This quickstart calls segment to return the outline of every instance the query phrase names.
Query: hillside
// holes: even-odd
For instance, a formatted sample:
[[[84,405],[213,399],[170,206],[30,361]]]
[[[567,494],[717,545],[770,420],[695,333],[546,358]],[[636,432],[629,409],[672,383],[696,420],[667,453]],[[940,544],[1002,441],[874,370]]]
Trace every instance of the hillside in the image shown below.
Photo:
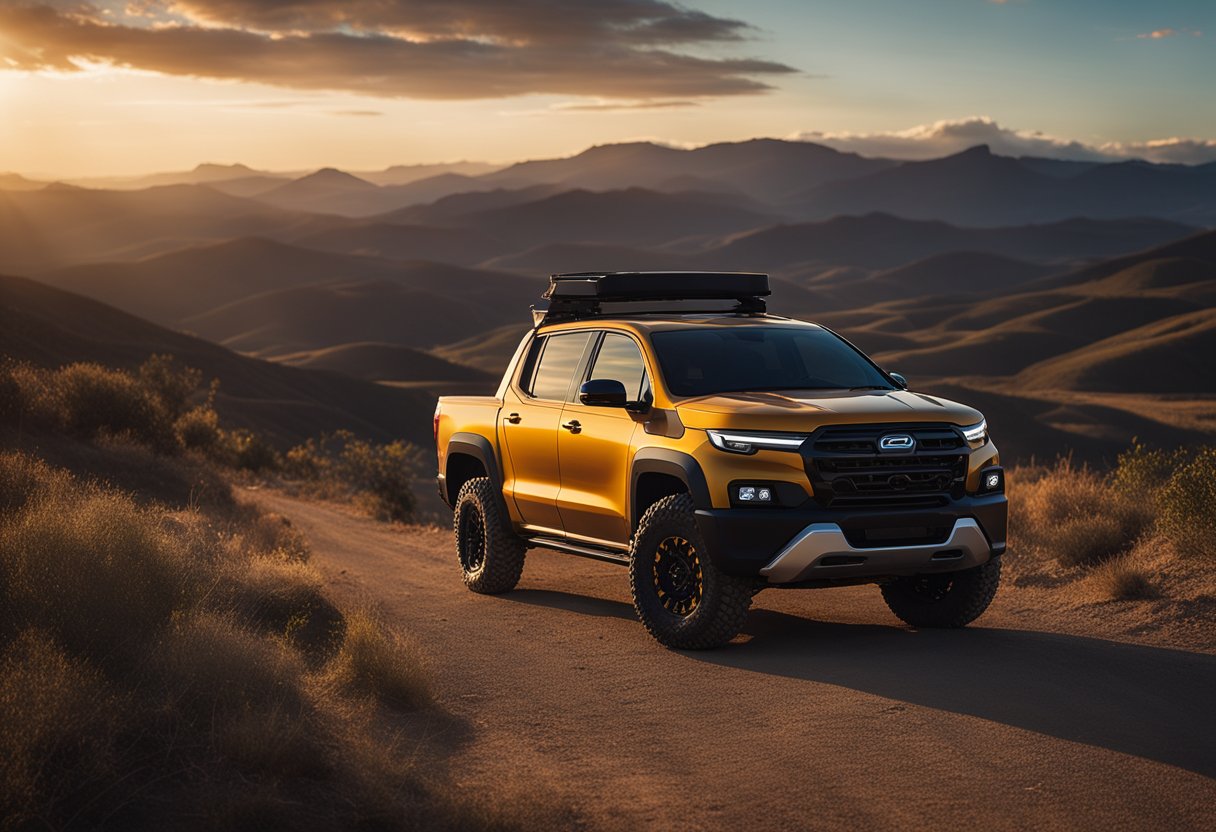
[[[753,268],[774,269],[808,263],[863,266],[868,268],[889,269],[938,254],[961,251],[983,252],[1039,262],[1113,256],[1154,246],[1194,233],[1194,227],[1158,220],[1073,220],[997,228],[979,228],[968,225],[960,226],[934,220],[910,220],[879,212],[857,216],[840,216],[819,222],[778,225],[735,236],[701,253],[697,261],[703,265],[713,260],[728,268],[742,268],[749,262]]]
[[[1060,220],[1072,217],[1108,218],[1155,216],[1192,224],[1216,224],[1216,179],[1201,167],[1191,168],[1135,162],[1099,165],[1069,177],[1043,172],[1040,166],[1024,164],[1021,160],[992,154],[983,144],[949,157],[920,162],[909,162],[862,177],[831,182],[812,188],[789,203],[792,210],[810,218],[881,211],[908,218],[941,220],[978,225],[997,225]]]
[[[1017,382],[1029,388],[1089,391],[1132,390],[1150,393],[1193,394],[1216,394],[1216,375],[1213,371],[1212,357],[1216,355],[1216,309],[1209,308],[1162,319],[1097,341],[1063,355],[1031,365],[1018,374]]]
[[[452,293],[441,294],[430,288],[418,288],[391,281],[379,280],[311,284],[253,295],[182,320],[182,327],[230,348],[267,357],[337,345],[373,341],[425,348],[472,336],[504,324],[507,320],[527,320],[523,293],[511,304],[465,300]]]
[[[478,382],[492,388],[499,380],[496,376],[467,365],[457,364],[420,350],[382,342],[357,342],[327,348],[283,355],[275,360],[293,366],[337,372],[369,381],[426,382]]]
[[[887,160],[869,159],[807,142],[791,142],[769,139],[757,139],[749,141],[713,144],[687,151],[646,142],[595,146],[570,158],[522,162],[480,178],[496,187],[515,188],[544,183],[597,190],[633,187],[654,187],[656,183],[671,182],[678,187],[690,180],[711,184],[729,192],[739,192],[763,201],[778,202],[801,190],[832,180],[850,178],[885,169],[896,163]]]
[[[517,250],[555,242],[591,242],[640,246],[657,245],[691,235],[736,232],[771,224],[773,217],[736,205],[735,201],[698,193],[666,194],[639,188],[596,192],[581,189],[566,191],[534,201],[464,213],[444,224],[480,229],[491,229],[495,236],[508,242]]]
[[[131,259],[161,253],[193,244],[282,231],[305,222],[307,215],[224,194],[201,185],[175,185],[135,191],[98,191],[54,184],[40,190],[23,192],[0,191],[0,271],[32,273],[78,263]]]
[[[350,222],[307,233],[292,239],[293,245],[339,254],[353,254],[374,257],[413,260],[427,260],[465,266],[473,266],[493,259],[509,247],[501,241],[474,229],[452,228],[379,222],[354,223]]]
[[[412,391],[393,389],[337,374],[290,367],[242,356],[207,341],[174,332],[95,301],[21,278],[0,276],[0,355],[46,367],[85,360],[122,368],[135,369],[152,354],[170,354],[210,378],[222,379],[216,406],[226,424],[256,430],[283,444],[296,443],[323,432],[346,428],[373,439],[404,438],[417,443],[430,442],[430,414],[434,397]]]
[[[454,321],[469,320],[450,331],[465,333],[482,324],[501,324],[508,308],[517,316],[526,312],[526,302],[537,294],[537,283],[512,275],[419,260],[392,260],[373,256],[327,253],[263,239],[252,238],[190,248],[129,263],[102,263],[59,270],[39,276],[47,284],[84,294],[162,324],[189,329],[221,342],[246,332],[283,327],[298,334],[281,341],[255,337],[242,348],[257,351],[271,347],[293,351],[333,345],[341,341],[326,340],[324,333],[337,328],[354,334],[353,341],[378,340],[397,341],[396,333],[415,346],[428,344],[416,332],[441,332]],[[318,284],[379,286],[375,291],[314,289]],[[382,335],[358,334],[368,320],[384,321]],[[373,298],[386,301],[398,317],[391,319]],[[436,318],[437,309],[447,310],[453,318]],[[249,306],[241,305],[254,298],[261,299]],[[338,302],[327,310],[326,299]]]

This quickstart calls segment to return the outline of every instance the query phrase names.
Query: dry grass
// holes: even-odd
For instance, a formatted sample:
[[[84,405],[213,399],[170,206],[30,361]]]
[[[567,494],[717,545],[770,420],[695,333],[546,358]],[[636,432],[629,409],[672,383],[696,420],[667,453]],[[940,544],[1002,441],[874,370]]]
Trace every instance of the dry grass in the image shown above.
[[[1021,471],[1010,477],[1010,501],[1011,505],[1010,534],[1020,551],[1037,558],[1054,560],[1064,567],[1092,566],[1126,551],[1154,523],[1152,504],[1112,487],[1109,477],[1086,468],[1079,468],[1064,459],[1052,468]]]
[[[303,485],[303,490],[315,497],[350,501],[378,520],[407,522],[415,519],[416,503],[412,489],[413,480],[421,474],[427,464],[417,447],[399,441],[387,444],[375,444],[358,438],[348,431],[339,431],[309,441],[292,449],[287,453],[283,470],[286,476]]]
[[[1051,467],[1027,468],[1011,472],[1009,564],[1015,585],[1055,587],[1061,600],[1076,604],[1116,601],[1143,602],[1135,628],[1203,625],[1202,610],[1213,592],[1210,565],[1216,528],[1216,451],[1208,448],[1161,451],[1137,445],[1121,456],[1114,471],[1100,472],[1062,461]]]
[[[264,437],[245,429],[224,429],[213,406],[219,383],[202,390],[200,372],[176,365],[169,356],[151,356],[134,374],[86,362],[49,370],[0,360],[0,426],[25,432],[74,437],[85,442],[146,448],[160,456],[191,455],[230,469],[287,477],[312,496],[351,502],[379,520],[408,522],[415,519],[416,509],[413,482],[426,467],[421,451],[406,442],[373,443],[344,430],[315,438],[283,454]]]
[[[79,480],[24,454],[0,455],[0,688],[0,827],[225,828],[508,828],[514,825],[499,812],[452,798],[449,785],[413,767],[421,741],[404,724],[385,725],[431,705],[424,668],[412,646],[366,610],[343,611],[327,597],[301,538],[283,519],[238,508],[221,512],[159,506]]]
[[[1091,573],[1091,580],[1101,598],[1113,600],[1142,600],[1154,598],[1157,594],[1153,571],[1137,561],[1134,554],[1130,553],[1109,560],[1095,567]]]

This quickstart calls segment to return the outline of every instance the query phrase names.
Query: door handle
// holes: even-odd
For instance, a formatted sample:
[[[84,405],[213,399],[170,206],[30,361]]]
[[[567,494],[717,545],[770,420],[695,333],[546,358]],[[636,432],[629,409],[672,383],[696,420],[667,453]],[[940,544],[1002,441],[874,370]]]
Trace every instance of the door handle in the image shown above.
[[[562,427],[577,435],[581,430],[581,423],[577,420],[572,420],[563,424]]]
[[[514,412],[505,417],[505,421],[512,424],[517,424],[522,421],[522,417],[517,413]]]

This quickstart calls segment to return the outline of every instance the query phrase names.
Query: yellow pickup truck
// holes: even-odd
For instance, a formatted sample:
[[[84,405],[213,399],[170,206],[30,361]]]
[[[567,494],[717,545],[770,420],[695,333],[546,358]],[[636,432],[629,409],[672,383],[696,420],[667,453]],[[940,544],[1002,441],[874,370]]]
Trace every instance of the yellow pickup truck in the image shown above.
[[[455,545],[465,584],[476,593],[503,593],[518,584],[528,548],[540,547],[626,565],[637,615],[650,633],[667,647],[716,648],[740,633],[753,595],[763,588],[828,587],[876,583],[893,614],[916,627],[961,627],[985,611],[997,589],[1006,536],[1005,476],[982,414],[964,405],[909,390],[904,377],[882,368],[826,327],[767,314],[768,278],[761,273],[617,273],[555,274],[533,321],[493,397],[443,396],[434,417],[440,495],[454,511]]]

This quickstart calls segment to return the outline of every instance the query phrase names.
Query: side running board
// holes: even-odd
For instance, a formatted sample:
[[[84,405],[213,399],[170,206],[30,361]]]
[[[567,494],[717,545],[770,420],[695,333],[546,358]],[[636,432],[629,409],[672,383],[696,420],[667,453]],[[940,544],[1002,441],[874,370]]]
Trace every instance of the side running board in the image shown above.
[[[573,543],[560,539],[543,536],[533,536],[525,538],[529,547],[543,547],[582,557],[623,565],[628,565],[630,561],[628,554],[594,547],[588,545]]]

